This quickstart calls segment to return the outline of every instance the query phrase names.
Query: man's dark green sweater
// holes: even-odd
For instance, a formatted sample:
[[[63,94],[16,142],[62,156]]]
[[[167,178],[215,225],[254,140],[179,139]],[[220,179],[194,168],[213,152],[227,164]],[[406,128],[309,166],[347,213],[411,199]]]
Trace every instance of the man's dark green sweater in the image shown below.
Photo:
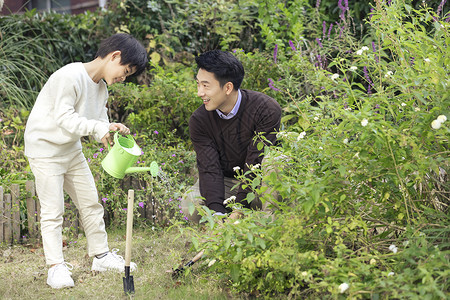
[[[200,194],[206,199],[205,203],[207,207],[217,212],[227,213],[227,208],[223,205],[224,197],[224,176],[233,178],[236,174],[233,170],[237,165],[244,173],[249,170],[249,166],[261,164],[263,149],[258,150],[257,145],[260,140],[254,141],[254,137],[260,133],[264,136],[274,145],[276,140],[276,132],[280,128],[281,110],[280,105],[273,99],[265,94],[249,90],[241,90],[242,97],[240,106],[236,115],[230,119],[221,119],[216,111],[207,111],[204,105],[200,106],[191,116],[189,123],[190,136],[196,153],[199,176]],[[235,201],[240,203],[249,208],[247,201],[243,201],[248,193],[240,187]]]

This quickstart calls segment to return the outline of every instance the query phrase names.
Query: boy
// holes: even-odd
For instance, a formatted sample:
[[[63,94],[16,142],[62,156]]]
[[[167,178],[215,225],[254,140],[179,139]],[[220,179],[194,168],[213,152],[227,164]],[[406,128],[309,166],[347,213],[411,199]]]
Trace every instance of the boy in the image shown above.
[[[41,231],[46,262],[49,266],[47,284],[54,288],[61,288],[75,286],[70,271],[73,267],[64,261],[62,246],[62,228],[64,208],[64,190],[68,193],[78,209],[87,240],[89,257],[94,257],[91,270],[98,271],[115,270],[124,271],[124,260],[114,252],[109,251],[103,216],[104,212],[99,200],[93,176],[82,152],[81,137],[90,135],[107,147],[113,141],[109,131],[118,131],[122,134],[129,134],[130,130],[125,125],[118,123],[109,123],[106,106],[108,94],[107,86],[124,80],[129,76],[141,73],[148,62],[146,50],[136,39],[127,34],[115,34],[102,42],[97,52],[95,59],[87,63],[76,62],[66,65],[51,75],[39,94],[28,119],[25,131],[25,154],[29,161],[30,167],[35,177],[36,189],[41,208]],[[131,270],[136,269],[136,264],[132,263]]]
[[[224,215],[230,212],[223,201],[231,196],[236,196],[236,201],[248,208],[262,208],[261,201],[256,198],[250,204],[245,201],[248,191],[241,188],[232,190],[233,186],[240,182],[234,178],[239,168],[245,175],[250,166],[260,166],[263,160],[263,149],[259,150],[254,139],[261,133],[274,145],[276,140],[276,131],[280,128],[281,107],[274,99],[262,93],[250,90],[240,89],[245,73],[241,62],[231,53],[218,50],[213,50],[196,57],[196,62],[199,69],[197,75],[197,82],[198,96],[202,99],[203,103],[192,115],[189,122],[189,129],[191,138],[196,154],[199,173],[199,179],[193,187],[191,191],[184,196],[181,204],[183,213],[192,221],[199,222],[200,217],[196,211],[191,215],[188,210],[191,203],[205,205],[217,215]],[[238,217],[238,212],[230,214],[231,219]],[[203,202],[200,197],[205,198]]]

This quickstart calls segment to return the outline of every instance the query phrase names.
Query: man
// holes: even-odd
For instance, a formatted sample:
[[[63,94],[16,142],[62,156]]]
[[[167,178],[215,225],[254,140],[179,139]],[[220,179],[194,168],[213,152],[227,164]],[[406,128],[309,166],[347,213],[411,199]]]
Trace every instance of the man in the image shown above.
[[[183,197],[182,204],[183,213],[192,221],[197,222],[201,219],[196,211],[191,215],[188,208],[192,205],[205,205],[217,215],[223,215],[230,213],[230,209],[224,204],[224,200],[232,196],[236,197],[235,201],[248,208],[261,208],[261,203],[258,198],[250,203],[245,200],[248,192],[241,187],[231,190],[239,181],[234,178],[237,172],[245,173],[252,167],[261,166],[263,149],[258,150],[257,144],[262,140],[260,138],[254,139],[261,134],[273,145],[276,140],[275,132],[279,130],[281,115],[280,105],[273,99],[266,95],[255,91],[240,89],[245,72],[241,62],[230,53],[218,50],[214,50],[202,54],[195,59],[198,67],[197,80],[198,96],[203,100],[203,104],[192,114],[189,123],[190,136],[196,153],[199,173],[199,179],[189,192]]]

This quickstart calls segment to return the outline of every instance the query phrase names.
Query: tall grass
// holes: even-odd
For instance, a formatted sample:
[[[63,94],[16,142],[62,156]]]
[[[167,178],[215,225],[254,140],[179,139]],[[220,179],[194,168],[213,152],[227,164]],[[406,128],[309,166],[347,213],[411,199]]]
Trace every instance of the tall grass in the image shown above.
[[[0,75],[0,107],[5,107],[14,106],[24,108],[30,108],[33,104],[38,92],[47,78],[47,77],[41,70],[39,65],[34,64],[34,57],[39,54],[40,60],[50,64],[52,63],[52,57],[50,53],[45,56],[41,54],[47,53],[40,41],[41,37],[32,37],[27,38],[23,30],[17,31],[12,24],[3,24],[0,37],[0,66],[1,70]]]

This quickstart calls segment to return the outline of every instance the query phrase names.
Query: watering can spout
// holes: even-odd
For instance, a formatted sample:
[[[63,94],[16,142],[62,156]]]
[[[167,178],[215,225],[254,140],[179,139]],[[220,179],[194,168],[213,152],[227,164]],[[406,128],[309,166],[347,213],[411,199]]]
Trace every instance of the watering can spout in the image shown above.
[[[125,170],[125,174],[135,173],[140,172],[150,172],[153,177],[157,177],[158,175],[158,166],[156,162],[154,160],[149,167],[130,167]]]
[[[113,177],[120,179],[124,178],[125,174],[140,172],[146,172],[150,171],[151,175],[154,177],[158,176],[159,166],[154,160],[150,165],[150,167],[132,167],[136,163],[139,156],[142,153],[140,148],[136,143],[131,135],[124,137],[117,132],[114,135],[114,146],[110,149],[108,154],[103,160],[101,164],[104,170]]]

